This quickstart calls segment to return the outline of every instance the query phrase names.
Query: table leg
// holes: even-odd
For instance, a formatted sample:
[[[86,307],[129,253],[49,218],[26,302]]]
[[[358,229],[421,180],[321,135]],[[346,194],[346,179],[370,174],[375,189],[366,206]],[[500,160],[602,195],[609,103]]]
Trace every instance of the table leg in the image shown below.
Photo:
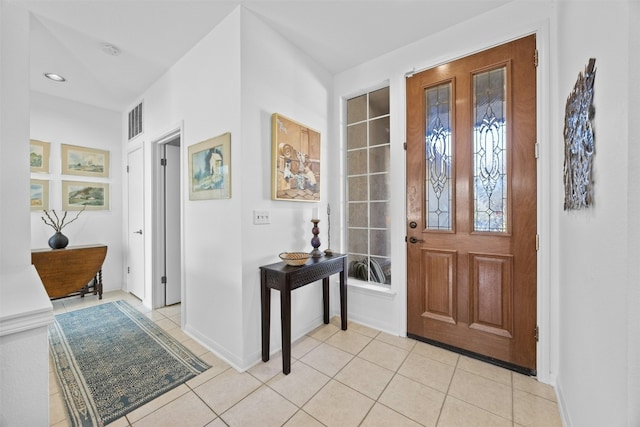
[[[347,330],[347,295],[346,282],[345,280],[346,264],[345,267],[340,273],[340,296],[341,318],[341,330]]]
[[[99,300],[103,299],[102,298],[103,291],[102,272],[102,271],[101,268],[98,272],[98,284],[97,282],[98,288]]]
[[[281,313],[282,347],[283,373],[286,375],[290,373],[291,360],[291,292],[290,285],[286,284],[280,292],[281,298]]]
[[[261,273],[261,312],[262,334],[262,361],[267,362],[270,356],[269,352],[270,340],[270,305],[271,295],[270,290],[266,285],[266,274],[263,270]]]
[[[328,324],[330,319],[329,318],[329,278],[327,277],[322,279],[323,281],[323,308],[324,324]]]

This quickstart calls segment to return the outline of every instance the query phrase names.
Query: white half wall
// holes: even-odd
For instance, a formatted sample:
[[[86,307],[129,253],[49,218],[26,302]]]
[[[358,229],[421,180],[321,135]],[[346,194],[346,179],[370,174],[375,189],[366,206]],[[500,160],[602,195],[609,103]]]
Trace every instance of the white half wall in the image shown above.
[[[31,92],[30,123],[31,138],[49,142],[51,147],[50,154],[49,174],[31,173],[31,179],[49,180],[49,208],[62,212],[62,181],[79,181],[109,183],[110,198],[108,210],[90,211],[83,211],[76,221],[63,229],[63,234],[68,237],[70,246],[94,244],[104,244],[108,246],[107,255],[102,269],[104,291],[123,290],[125,282],[124,254],[121,233],[123,227],[122,180],[122,154],[120,113],[36,92]],[[108,179],[61,174],[61,144],[67,144],[109,151],[110,159],[110,171]],[[47,241],[55,231],[42,222],[43,211],[31,211],[31,249],[48,248]],[[76,212],[70,211],[68,218],[73,218]]]
[[[49,379],[48,360],[47,327],[53,320],[51,303],[48,299],[35,268],[31,265],[29,215],[29,113],[29,13],[21,7],[0,0],[0,223],[0,330],[0,426],[31,425],[49,425]]]

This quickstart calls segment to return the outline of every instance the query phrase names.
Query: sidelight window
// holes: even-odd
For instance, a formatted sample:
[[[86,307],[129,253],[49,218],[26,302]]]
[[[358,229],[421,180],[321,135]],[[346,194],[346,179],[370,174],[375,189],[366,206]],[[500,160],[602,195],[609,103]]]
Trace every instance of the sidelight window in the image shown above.
[[[346,108],[347,118],[346,136],[347,140],[346,166],[347,170],[347,247],[349,267],[349,277],[365,281],[386,284],[391,284],[390,227],[390,119],[389,88],[385,87],[347,100]]]

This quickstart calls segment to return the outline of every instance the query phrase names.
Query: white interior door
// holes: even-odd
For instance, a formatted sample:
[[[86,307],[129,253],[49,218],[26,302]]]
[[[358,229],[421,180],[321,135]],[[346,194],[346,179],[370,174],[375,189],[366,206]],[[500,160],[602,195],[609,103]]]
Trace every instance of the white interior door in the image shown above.
[[[171,305],[181,302],[181,234],[180,187],[180,147],[178,138],[177,145],[170,143],[164,144],[166,164],[164,168],[165,173],[165,177],[164,181],[165,185],[165,217],[165,293],[165,305]]]
[[[144,239],[144,232],[143,228],[144,220],[144,165],[143,151],[142,147],[128,153],[128,172],[127,176],[128,184],[128,249],[127,260],[128,264],[127,287],[128,291],[143,301],[145,296]]]

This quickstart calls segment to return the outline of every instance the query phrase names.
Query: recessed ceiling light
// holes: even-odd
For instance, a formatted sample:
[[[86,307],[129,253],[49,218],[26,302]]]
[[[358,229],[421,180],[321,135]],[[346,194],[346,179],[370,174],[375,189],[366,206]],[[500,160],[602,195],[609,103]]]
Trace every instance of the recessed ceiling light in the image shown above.
[[[51,80],[58,82],[65,82],[66,80],[63,76],[53,73],[44,73],[44,76]]]
[[[106,43],[102,45],[102,51],[107,54],[113,56],[117,56],[121,53],[120,49],[113,45]]]

